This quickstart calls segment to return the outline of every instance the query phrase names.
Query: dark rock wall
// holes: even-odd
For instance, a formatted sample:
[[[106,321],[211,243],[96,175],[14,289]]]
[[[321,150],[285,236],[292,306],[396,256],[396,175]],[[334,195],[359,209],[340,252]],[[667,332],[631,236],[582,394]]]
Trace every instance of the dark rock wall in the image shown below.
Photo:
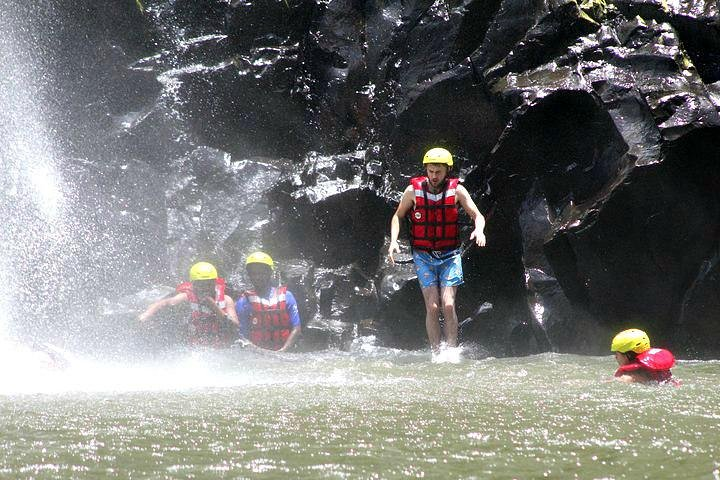
[[[718,355],[720,351],[713,339],[720,331],[716,298],[720,202],[718,198],[720,41],[717,3],[707,2],[521,0],[376,2],[356,0],[146,1],[141,13],[134,1],[116,0],[102,9],[93,2],[63,9],[66,65],[55,68],[67,94],[54,92],[76,124],[76,151],[108,150],[135,158],[156,170],[165,191],[165,234],[138,231],[167,246],[164,276],[180,275],[195,258],[213,258],[239,289],[242,285],[242,258],[254,248],[268,248],[302,293],[305,317],[322,331],[378,334],[387,344],[411,348],[424,346],[424,309],[411,267],[389,267],[384,260],[389,218],[409,177],[420,171],[422,153],[431,146],[444,146],[456,154],[457,170],[488,220],[486,249],[468,248],[464,255],[466,281],[457,298],[465,342],[490,355],[524,354],[548,350],[603,353],[614,331],[631,326],[646,328],[656,343],[676,348],[681,355]],[[91,77],[90,96],[104,104],[82,122],[83,102],[74,54],[78,48],[83,70]]]

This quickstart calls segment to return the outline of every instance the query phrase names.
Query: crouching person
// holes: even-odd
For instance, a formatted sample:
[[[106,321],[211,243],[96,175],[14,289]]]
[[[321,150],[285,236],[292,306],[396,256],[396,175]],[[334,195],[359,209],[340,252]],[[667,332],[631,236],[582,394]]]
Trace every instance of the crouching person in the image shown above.
[[[294,345],[301,332],[301,323],[298,310],[297,303],[292,293],[288,291],[286,286],[273,287],[272,282],[274,263],[270,256],[262,252],[256,252],[248,256],[246,263],[246,272],[253,289],[246,291],[235,305],[240,327],[240,335],[256,346],[265,349],[279,351],[286,351]]]
[[[192,346],[208,346],[218,348],[225,348],[231,346],[237,336],[238,319],[234,307],[234,302],[232,298],[225,294],[225,280],[218,277],[217,271],[213,265],[207,262],[199,262],[192,266],[189,273],[189,281],[182,283],[178,286],[176,295],[154,302],[138,317],[139,321],[144,322],[148,320],[159,311],[167,307],[189,302],[191,309],[191,316],[188,323],[187,343]]]

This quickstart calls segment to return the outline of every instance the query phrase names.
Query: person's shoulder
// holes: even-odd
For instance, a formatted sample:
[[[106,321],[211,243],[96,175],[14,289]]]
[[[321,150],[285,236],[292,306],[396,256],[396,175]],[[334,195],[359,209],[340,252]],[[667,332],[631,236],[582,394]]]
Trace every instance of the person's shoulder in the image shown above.
[[[243,291],[239,296],[236,302],[235,301],[236,306],[241,307],[249,304],[246,291]]]
[[[416,193],[414,185],[412,183],[407,186],[403,192],[402,196],[401,201],[402,202],[408,205],[409,205],[415,201],[415,197]]]
[[[455,187],[455,193],[456,203],[466,202],[467,200],[471,198],[469,193],[468,191],[462,184],[458,183]]]
[[[287,285],[282,285],[278,288],[282,288],[284,291],[285,301],[291,303],[295,302],[296,301],[295,297],[291,291],[289,289]],[[277,292],[277,290],[274,291]]]
[[[624,374],[616,375],[614,376],[614,380],[619,382],[626,383],[633,383],[637,382],[636,377],[632,375],[629,373],[622,373]]]
[[[652,383],[657,380],[647,371],[641,368],[640,369],[625,371],[623,372],[615,378],[618,380],[625,383]]]

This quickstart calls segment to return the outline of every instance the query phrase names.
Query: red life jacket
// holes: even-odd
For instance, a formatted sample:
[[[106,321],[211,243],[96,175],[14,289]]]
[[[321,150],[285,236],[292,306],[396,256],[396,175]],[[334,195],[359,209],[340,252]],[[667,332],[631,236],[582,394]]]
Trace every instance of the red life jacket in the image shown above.
[[[437,194],[433,194],[428,191],[428,180],[426,176],[411,178],[411,182],[415,195],[415,205],[409,216],[411,224],[411,244],[414,249],[429,251],[449,251],[459,247],[458,210],[456,204],[456,190],[459,180],[455,178],[450,178],[446,180],[443,191]]]
[[[290,316],[286,304],[287,286],[281,286],[276,288],[272,296],[268,299],[261,298],[254,290],[249,290],[244,294],[251,307],[249,335],[249,339],[254,345],[271,350],[278,350],[283,347],[291,332]]]
[[[191,317],[188,327],[188,341],[190,345],[196,345],[209,346],[221,348],[230,346],[234,340],[235,335],[228,320],[218,318],[208,306],[202,304],[193,289],[191,282],[183,282],[176,288],[177,292],[186,293],[192,310]],[[227,313],[227,309],[234,307],[225,304],[225,280],[217,277],[215,284],[215,301],[218,307],[223,313]]]
[[[641,371],[647,375],[651,380],[662,382],[670,381],[672,377],[671,370],[675,362],[673,354],[668,350],[656,348],[652,348],[644,352],[638,354],[634,362],[619,367],[615,373],[615,377],[619,377],[628,372],[637,371]]]

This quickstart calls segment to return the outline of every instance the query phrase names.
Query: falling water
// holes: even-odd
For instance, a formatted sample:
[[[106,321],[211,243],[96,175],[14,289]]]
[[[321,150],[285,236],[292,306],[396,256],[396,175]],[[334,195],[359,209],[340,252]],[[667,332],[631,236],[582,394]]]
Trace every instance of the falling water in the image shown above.
[[[119,133],[88,121],[86,126],[72,123],[80,116],[68,110],[71,99],[83,98],[85,86],[62,77],[74,66],[58,44],[69,28],[61,23],[67,19],[53,1],[44,3],[29,11],[5,4],[0,22],[0,97],[4,101],[0,113],[0,210],[4,214],[0,226],[0,278],[4,287],[0,293],[0,330],[4,338],[30,346],[47,342],[55,344],[100,345],[105,333],[102,326],[92,330],[97,323],[96,304],[121,281],[129,284],[127,272],[159,268],[148,260],[158,251],[144,233],[161,229],[163,210],[157,206],[164,192],[156,186],[154,171],[146,165],[108,148],[103,136],[112,137]],[[83,104],[78,107],[84,113],[101,108],[93,104]],[[91,132],[73,137],[74,130]]]
[[[5,339],[11,332],[11,327],[22,319],[33,318],[49,313],[43,309],[59,288],[52,280],[69,249],[67,237],[72,227],[66,220],[65,203],[68,187],[61,177],[60,147],[53,130],[46,122],[47,114],[44,98],[44,85],[48,80],[42,61],[43,53],[39,48],[40,43],[33,28],[24,21],[25,15],[13,15],[11,10],[3,8],[0,41],[0,97],[4,102],[0,112],[0,164],[0,210],[3,214],[0,224],[0,238],[2,254],[0,258],[0,277],[3,287],[0,293],[0,331]]]

